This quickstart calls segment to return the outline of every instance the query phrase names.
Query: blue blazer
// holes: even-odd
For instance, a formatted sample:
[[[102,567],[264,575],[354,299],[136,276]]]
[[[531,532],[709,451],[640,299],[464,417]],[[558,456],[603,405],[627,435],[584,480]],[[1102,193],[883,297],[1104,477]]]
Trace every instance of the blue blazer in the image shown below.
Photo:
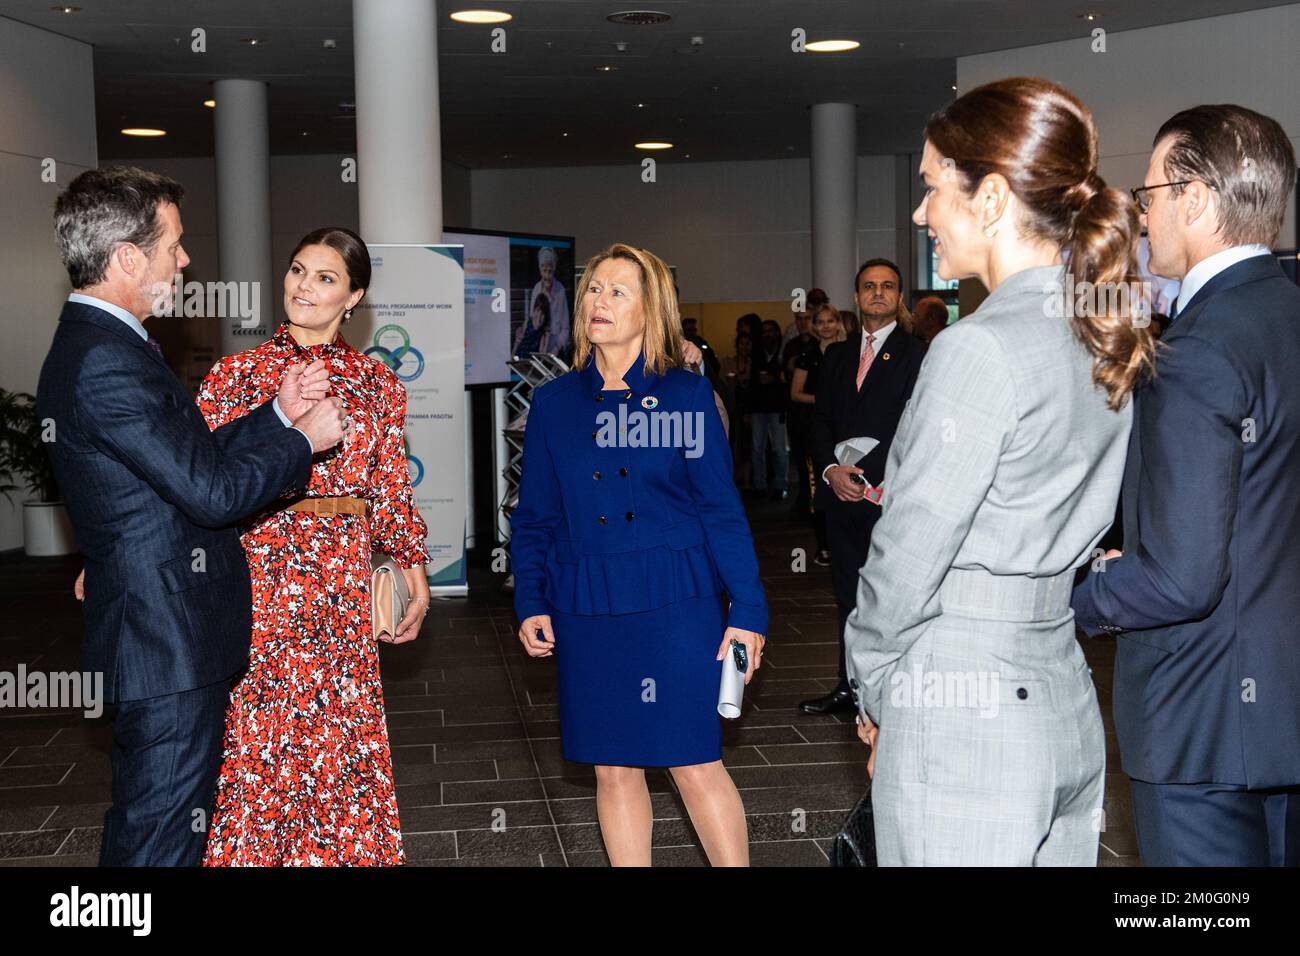
[[[234,523],[308,481],[312,452],[304,436],[287,431],[270,404],[211,432],[190,395],[158,354],[119,318],[92,305],[66,304],[38,381],[37,412],[55,423],[55,440],[48,445],[55,475],[85,558],[85,668],[103,673],[108,703],[177,693],[229,678],[246,665],[251,631],[251,587],[248,568]]]
[[[519,502],[511,517],[515,607],[520,620],[556,610],[573,614],[604,615],[646,611],[691,597],[727,592],[731,602],[727,625],[767,634],[768,612],[748,523],[734,483],[730,450],[708,379],[683,369],[670,369],[663,377],[644,374],[644,357],[639,357],[624,378],[628,390],[602,392],[603,380],[592,358],[587,365],[539,388],[534,394],[526,428]],[[667,447],[630,446],[654,440]],[[627,441],[618,438],[625,425]]]
[[[1114,686],[1114,716],[1124,771],[1150,783],[1228,783],[1259,789],[1300,785],[1300,501],[1295,490],[1300,476],[1300,289],[1287,280],[1273,256],[1256,256],[1229,267],[1201,287],[1165,335],[1153,381],[1138,391],[1123,493],[1124,556],[1087,575],[1072,597],[1078,623],[1088,632],[1118,631]]]

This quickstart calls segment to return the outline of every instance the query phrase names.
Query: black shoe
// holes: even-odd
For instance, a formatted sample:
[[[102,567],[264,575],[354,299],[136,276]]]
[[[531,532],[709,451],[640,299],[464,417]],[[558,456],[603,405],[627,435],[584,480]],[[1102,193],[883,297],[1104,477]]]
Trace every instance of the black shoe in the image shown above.
[[[823,697],[804,701],[799,704],[798,708],[802,713],[810,715],[827,715],[840,712],[847,713],[856,712],[857,708],[849,689],[845,688],[835,691]]]
[[[813,560],[815,565],[823,567],[829,566],[831,558],[830,552],[824,549],[817,552]]]

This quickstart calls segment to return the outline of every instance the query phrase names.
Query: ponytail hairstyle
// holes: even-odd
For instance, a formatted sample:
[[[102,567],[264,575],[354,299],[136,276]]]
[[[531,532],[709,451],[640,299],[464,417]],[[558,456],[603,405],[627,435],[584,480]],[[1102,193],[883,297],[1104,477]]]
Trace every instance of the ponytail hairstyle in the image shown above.
[[[1107,391],[1109,408],[1118,410],[1134,387],[1153,370],[1156,346],[1143,301],[1129,292],[1140,288],[1136,251],[1139,228],[1137,209],[1122,191],[1108,186],[1098,174],[1097,128],[1088,109],[1066,89],[1046,79],[1015,77],[983,85],[966,93],[932,116],[924,133],[940,155],[962,175],[964,191],[972,194],[984,177],[994,172],[1003,176],[1024,210],[1023,228],[1030,237],[1057,243],[1066,264],[1066,294],[1073,300],[1081,282],[1098,291],[1084,308],[1070,309],[1072,332],[1093,357],[1092,380]]]

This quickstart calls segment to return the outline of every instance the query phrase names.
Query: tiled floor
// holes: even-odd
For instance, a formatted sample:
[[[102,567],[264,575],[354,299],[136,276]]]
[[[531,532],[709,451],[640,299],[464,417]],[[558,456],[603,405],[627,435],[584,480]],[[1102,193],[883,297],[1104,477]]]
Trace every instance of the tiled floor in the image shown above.
[[[400,647],[383,646],[384,686],[406,850],[411,865],[606,866],[597,823],[592,771],[561,759],[552,660],[531,661],[518,645],[509,593],[486,567],[472,571],[470,597],[435,602],[420,640]],[[795,712],[796,702],[832,688],[835,677],[835,612],[828,571],[812,564],[812,533],[793,522],[784,503],[748,502],[772,613],[770,642],[762,670],[748,689],[743,717],[726,725],[724,758],[747,808],[753,865],[825,866],[830,838],[865,787],[865,750],[857,741],[851,717],[813,718]],[[105,720],[88,720],[77,711],[0,709],[0,865],[93,865],[97,859],[100,825],[109,795],[109,729]],[[81,615],[70,588],[81,563],[76,559],[32,559],[10,552],[0,556],[0,671],[14,672],[20,663],[47,671],[80,670]],[[668,773],[648,773],[654,811],[655,865],[694,866],[706,864]],[[1100,865],[1137,865],[1126,780],[1116,771],[1107,773],[1107,829],[1102,838]],[[1113,641],[1086,642],[1105,715],[1109,766],[1118,766],[1109,702]],[[807,571],[791,571],[794,548],[807,548]]]

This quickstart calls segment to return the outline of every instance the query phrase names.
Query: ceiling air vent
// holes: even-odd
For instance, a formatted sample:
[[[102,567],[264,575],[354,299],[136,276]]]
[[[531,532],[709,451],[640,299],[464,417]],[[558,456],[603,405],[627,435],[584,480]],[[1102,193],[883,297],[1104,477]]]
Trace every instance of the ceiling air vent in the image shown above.
[[[652,25],[668,22],[672,17],[668,14],[663,12],[650,10],[627,10],[608,15],[606,19],[610,22],[618,24],[641,25]]]

